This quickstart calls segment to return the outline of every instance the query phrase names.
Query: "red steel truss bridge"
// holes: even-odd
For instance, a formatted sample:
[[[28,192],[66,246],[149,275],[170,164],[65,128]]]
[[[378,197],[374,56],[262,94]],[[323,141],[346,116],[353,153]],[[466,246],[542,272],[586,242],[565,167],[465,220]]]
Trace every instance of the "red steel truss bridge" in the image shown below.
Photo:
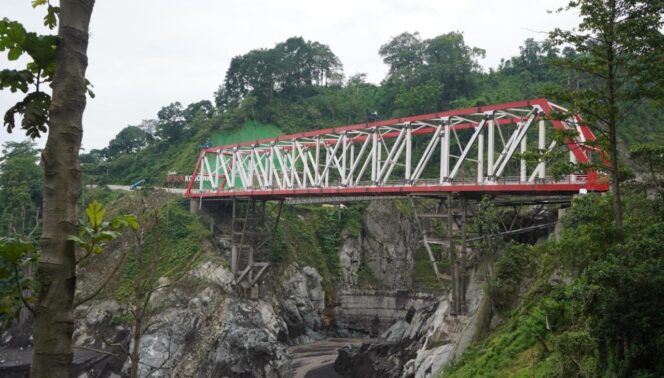
[[[185,194],[189,198],[218,198],[251,197],[264,199],[345,196],[402,196],[410,194],[473,193],[491,193],[544,195],[608,190],[608,182],[592,169],[561,177],[547,175],[547,162],[530,163],[524,156],[567,148],[565,159],[573,163],[589,163],[601,159],[599,151],[587,143],[595,140],[593,133],[577,116],[559,120],[555,115],[566,110],[544,99],[530,100],[391,119],[312,131],[204,149],[201,153]],[[554,130],[571,130],[563,145],[558,145]]]
[[[213,232],[215,225],[227,224],[220,231],[230,243],[231,268],[237,284],[246,289],[257,290],[257,284],[270,264],[265,261],[279,224],[283,205],[292,203],[340,202],[379,199],[408,198],[436,277],[442,282],[450,282],[453,314],[464,314],[468,271],[477,261],[479,252],[472,243],[489,238],[547,234],[554,227],[556,206],[568,206],[572,195],[589,191],[608,191],[607,178],[590,167],[562,177],[551,174],[553,164],[592,167],[594,162],[603,162],[603,153],[593,146],[594,135],[578,116],[567,116],[565,109],[543,98],[350,125],[216,147],[202,150],[185,193],[192,201],[192,210],[203,210]],[[474,229],[470,220],[477,212],[477,200],[484,195],[490,195],[500,209],[500,225],[488,235],[486,230]],[[545,206],[552,206],[553,211],[544,211]]]

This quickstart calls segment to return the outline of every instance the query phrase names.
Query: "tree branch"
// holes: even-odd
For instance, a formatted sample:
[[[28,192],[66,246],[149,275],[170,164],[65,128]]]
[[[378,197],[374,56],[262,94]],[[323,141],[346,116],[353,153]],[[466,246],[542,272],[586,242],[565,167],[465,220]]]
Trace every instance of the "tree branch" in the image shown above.
[[[19,273],[17,264],[13,264],[14,272],[14,277],[17,291],[20,299],[23,305],[34,315],[34,310],[27,301],[25,297],[23,295],[23,291],[20,284],[19,277]]]
[[[124,251],[120,260],[116,265],[112,271],[104,280],[91,294],[76,302],[75,301],[74,307],[77,307],[82,304],[92,299],[97,296],[119,269],[127,255]]]
[[[98,349],[85,346],[77,345],[73,345],[72,348],[81,349],[95,352],[112,356],[117,357],[118,357],[118,355],[114,353]]]

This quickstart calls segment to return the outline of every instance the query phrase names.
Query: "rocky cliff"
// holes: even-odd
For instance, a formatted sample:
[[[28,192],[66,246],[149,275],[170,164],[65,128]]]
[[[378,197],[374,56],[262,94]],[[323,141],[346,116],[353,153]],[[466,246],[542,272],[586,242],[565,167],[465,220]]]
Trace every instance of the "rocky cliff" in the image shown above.
[[[478,328],[484,320],[483,311],[486,301],[484,286],[487,264],[482,264],[471,273],[467,293],[467,313],[463,315],[450,315],[450,298],[446,295],[441,296],[437,302],[429,304],[409,313],[386,330],[376,342],[341,349],[334,367],[337,371],[351,377],[362,377],[375,376],[401,378],[437,376],[441,369],[462,353],[473,339]]]

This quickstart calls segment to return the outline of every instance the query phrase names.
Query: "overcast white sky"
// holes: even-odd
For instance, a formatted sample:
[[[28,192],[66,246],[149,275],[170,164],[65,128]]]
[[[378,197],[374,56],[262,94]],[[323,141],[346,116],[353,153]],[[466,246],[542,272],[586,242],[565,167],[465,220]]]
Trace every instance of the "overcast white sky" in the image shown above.
[[[94,85],[96,98],[89,101],[85,112],[83,146],[87,149],[104,147],[125,125],[137,124],[143,119],[154,118],[161,107],[175,101],[185,104],[204,99],[212,100],[214,92],[222,82],[231,58],[257,48],[271,47],[291,36],[297,36],[327,44],[343,63],[346,76],[365,72],[371,82],[379,83],[387,70],[377,52],[381,44],[404,31],[419,32],[424,39],[452,31],[463,31],[467,44],[485,49],[486,57],[481,63],[486,67],[496,67],[501,59],[517,54],[520,44],[529,36],[540,40],[546,36],[536,31],[549,31],[555,27],[572,28],[579,20],[571,13],[548,14],[547,10],[562,6],[568,0],[337,0],[331,1],[271,0],[97,0],[91,23],[88,77]],[[0,16],[20,21],[29,29],[46,32],[41,24],[45,8],[31,9],[30,0],[0,0]],[[2,114],[21,97],[3,90],[0,94],[0,110]],[[0,132],[0,142],[26,139],[20,129],[9,136],[3,128]],[[0,69],[10,66],[5,51],[0,58]]]

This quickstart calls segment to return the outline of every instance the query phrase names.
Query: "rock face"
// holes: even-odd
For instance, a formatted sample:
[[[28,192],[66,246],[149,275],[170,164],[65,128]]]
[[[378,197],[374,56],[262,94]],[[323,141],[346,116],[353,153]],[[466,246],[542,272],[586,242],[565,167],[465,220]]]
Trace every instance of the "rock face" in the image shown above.
[[[428,305],[414,312],[411,319],[408,313],[403,320],[398,321],[382,334],[379,342],[341,349],[334,370],[351,377],[379,376],[384,377],[430,377],[435,376],[456,357],[460,355],[470,343],[476,332],[479,323],[482,319],[480,310],[485,299],[483,287],[483,266],[471,274],[467,291],[467,315],[449,315],[450,298],[444,297],[436,304]]]
[[[356,289],[343,291],[337,293],[338,304],[336,310],[336,324],[341,333],[348,331],[349,335],[357,332],[367,334],[374,337],[378,335],[397,321],[404,318],[409,309],[418,309],[437,302],[436,296],[428,293],[412,292],[405,290]]]
[[[364,228],[360,236],[345,238],[339,253],[341,278],[337,288],[335,315],[336,325],[342,334],[353,334],[357,332],[376,336],[397,320],[402,318],[411,306],[417,309],[433,302],[437,299],[428,293],[411,293],[413,257],[420,240],[420,235],[413,220],[401,212],[395,201],[374,201],[366,209],[363,218]],[[361,274],[369,275],[372,282],[368,283],[361,282]]]
[[[245,298],[235,293],[232,286],[232,276],[221,261],[213,258],[202,263],[192,272],[187,284],[166,288],[155,293],[152,303],[158,303],[161,309],[148,321],[153,324],[140,340],[140,376],[167,377],[175,376],[198,377],[260,377],[279,378],[292,376],[291,358],[287,350],[288,345],[320,338],[325,300],[319,273],[312,267],[289,267],[282,278],[281,287],[265,296],[271,300]],[[130,323],[121,320],[125,309],[116,301],[106,300],[79,307],[77,329],[75,335],[76,344],[108,350],[107,342],[122,344],[125,349],[130,349]],[[123,356],[115,359],[86,360],[88,377],[129,374],[130,360]]]
[[[367,267],[383,289],[396,290],[402,290],[409,289],[411,285],[411,273],[413,265],[413,256],[420,240],[420,236],[413,220],[402,213],[393,201],[374,201],[366,208],[363,219],[364,227],[362,234],[358,237],[350,237],[345,240],[340,251],[341,280],[339,286],[342,291],[358,288],[360,270],[363,264]]]
[[[287,269],[286,273],[288,278],[285,287],[285,291],[280,304],[281,314],[287,324],[289,341],[294,344],[316,340],[321,338],[320,332],[322,327],[322,319],[325,306],[325,297],[321,282],[322,278],[316,269],[307,266],[299,270],[293,265]]]
[[[232,376],[237,377],[264,377],[275,378],[288,377],[292,375],[291,361],[286,346],[280,341],[285,341],[286,335],[286,325],[274,312],[272,306],[261,300],[251,303],[229,298],[224,305],[225,315],[219,324],[207,329],[210,333],[203,337],[203,343],[208,350],[198,348],[204,358],[197,361],[193,359],[174,370],[173,376],[214,377]]]

